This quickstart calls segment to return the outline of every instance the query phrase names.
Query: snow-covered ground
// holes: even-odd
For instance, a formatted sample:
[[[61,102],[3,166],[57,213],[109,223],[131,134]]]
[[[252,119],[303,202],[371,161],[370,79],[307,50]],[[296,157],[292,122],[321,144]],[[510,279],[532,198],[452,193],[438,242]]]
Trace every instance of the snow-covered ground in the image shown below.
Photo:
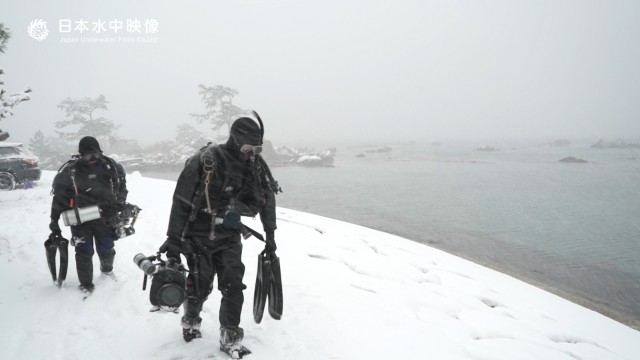
[[[253,292],[258,254],[264,245],[255,239],[245,240],[246,290],[242,325],[246,331],[245,344],[254,351],[250,359],[499,359],[566,360],[640,359],[640,332],[544,291],[507,276],[435,249],[379,231],[279,207],[277,239],[283,274],[285,306],[282,321],[272,320],[266,312],[261,324],[254,323],[252,316]],[[0,358],[24,360],[49,359],[178,359],[226,358],[218,349],[218,327],[217,316],[220,294],[215,290],[205,305],[203,316],[203,338],[187,344],[181,338],[180,315],[149,313],[148,293],[141,290],[143,274],[131,261],[136,253],[153,254],[164,240],[174,182],[145,178],[137,174],[128,176],[129,200],[143,209],[136,227],[137,233],[116,243],[115,271],[118,282],[94,273],[96,292],[84,302],[79,291],[74,258],[70,257],[66,286],[60,289],[53,287],[46,263],[43,242],[48,237],[49,193],[54,172],[45,172],[37,188],[0,193],[0,320]],[[259,220],[245,219],[247,225],[260,230]]]

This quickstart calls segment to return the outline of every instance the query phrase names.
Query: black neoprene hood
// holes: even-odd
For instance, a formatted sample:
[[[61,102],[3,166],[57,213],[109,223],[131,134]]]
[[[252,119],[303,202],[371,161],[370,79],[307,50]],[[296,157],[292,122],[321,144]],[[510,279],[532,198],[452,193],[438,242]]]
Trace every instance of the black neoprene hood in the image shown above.
[[[262,132],[259,126],[253,119],[247,117],[243,117],[236,120],[232,125],[230,131],[230,136],[227,145],[237,150],[243,145],[262,145]]]
[[[78,152],[81,154],[86,154],[96,152],[102,152],[99,145],[98,140],[91,136],[85,136],[81,140],[80,139]]]

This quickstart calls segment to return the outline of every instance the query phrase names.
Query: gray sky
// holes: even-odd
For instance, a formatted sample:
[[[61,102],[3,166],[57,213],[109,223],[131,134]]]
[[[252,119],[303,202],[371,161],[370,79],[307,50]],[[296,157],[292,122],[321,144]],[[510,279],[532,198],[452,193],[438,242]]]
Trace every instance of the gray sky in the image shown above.
[[[256,109],[265,121],[266,137],[278,145],[331,145],[343,142],[429,140],[469,138],[623,138],[632,140],[640,138],[640,1],[423,1],[349,1],[345,0],[305,1],[275,1],[112,1],[90,2],[14,1],[0,5],[0,21],[10,28],[13,36],[4,55],[0,55],[0,67],[5,70],[5,89],[13,93],[29,85],[33,90],[32,101],[18,105],[15,116],[2,121],[0,128],[11,133],[11,141],[26,141],[39,129],[53,136],[54,122],[65,116],[56,106],[64,98],[96,97],[103,93],[111,104],[105,116],[120,125],[119,134],[146,144],[172,138],[176,126],[183,123],[197,124],[187,114],[205,110],[196,90],[199,83],[237,88],[236,106]],[[80,37],[80,33],[61,34],[59,20],[158,20],[158,32],[147,36],[156,37],[157,43],[60,43],[62,37]],[[39,42],[28,36],[27,28],[35,18],[47,21],[50,35]],[[106,34],[84,33],[87,37],[118,37],[111,31]]]

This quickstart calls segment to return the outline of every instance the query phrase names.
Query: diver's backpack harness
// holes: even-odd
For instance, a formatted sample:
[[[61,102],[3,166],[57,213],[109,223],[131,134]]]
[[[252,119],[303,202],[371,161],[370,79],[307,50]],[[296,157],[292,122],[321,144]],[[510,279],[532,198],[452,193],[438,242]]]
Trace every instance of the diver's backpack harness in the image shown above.
[[[72,208],[61,213],[61,216],[65,225],[70,226],[78,225],[86,222],[102,218],[102,213],[99,205],[92,205],[83,207],[79,207],[79,192],[76,178],[77,170],[76,166],[78,159],[74,158],[65,163],[58,169],[58,173],[64,171],[68,171],[71,180],[73,191],[73,198],[70,204]],[[135,234],[134,226],[141,209],[136,205],[125,203],[113,216],[103,220],[108,227],[112,228],[114,240]],[[120,175],[118,171],[116,162],[111,158],[104,156],[110,163],[106,165],[110,173],[111,187],[111,191],[117,202],[120,188]],[[74,242],[72,238],[72,245],[75,246]],[[114,191],[116,187],[119,191]]]

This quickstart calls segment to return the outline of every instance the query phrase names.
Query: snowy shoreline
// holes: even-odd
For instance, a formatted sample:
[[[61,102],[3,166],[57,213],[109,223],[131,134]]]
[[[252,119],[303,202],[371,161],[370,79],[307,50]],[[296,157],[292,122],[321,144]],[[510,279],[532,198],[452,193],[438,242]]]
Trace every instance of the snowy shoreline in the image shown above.
[[[246,332],[246,345],[254,351],[251,359],[382,359],[406,357],[445,359],[635,359],[639,354],[640,332],[604,316],[509,276],[422,244],[360,226],[279,207],[277,239],[283,271],[285,309],[281,322],[268,318],[256,325],[250,316],[257,255],[263,245],[253,238],[244,242],[245,282],[247,286],[242,325]],[[115,268],[117,284],[96,274],[96,293],[84,303],[75,289],[78,284],[72,257],[66,285],[61,291],[51,285],[42,244],[48,234],[49,186],[53,173],[46,172],[36,189],[0,193],[0,217],[4,232],[0,236],[0,275],[7,290],[0,294],[3,324],[0,328],[0,343],[4,357],[14,359],[99,359],[132,358],[148,359],[205,358],[210,355],[221,356],[217,349],[217,311],[220,295],[214,290],[205,306],[202,339],[186,345],[181,339],[178,314],[149,314],[148,292],[141,292],[142,273],[131,261],[136,253],[153,253],[164,239],[174,182],[147,178],[134,174],[128,176],[129,200],[143,209],[133,236],[118,241]],[[245,219],[249,226],[260,230],[259,219]]]
[[[514,278],[558,296],[578,305],[594,311],[613,320],[621,323],[635,330],[640,331],[640,319],[636,319],[631,316],[618,311],[607,305],[589,299],[588,297],[573,293],[551,285],[542,282],[512,270],[484,262],[479,259],[467,259],[481,266],[486,267]],[[449,252],[456,257],[460,255]]]

